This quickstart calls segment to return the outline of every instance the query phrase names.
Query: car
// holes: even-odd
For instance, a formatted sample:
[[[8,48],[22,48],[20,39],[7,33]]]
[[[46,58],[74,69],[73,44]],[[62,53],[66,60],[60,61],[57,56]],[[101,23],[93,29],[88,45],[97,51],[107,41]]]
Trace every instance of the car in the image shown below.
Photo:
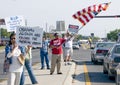
[[[79,42],[73,42],[72,46],[74,50],[75,49],[79,49],[80,47],[78,43]]]
[[[115,67],[116,73],[115,79],[116,85],[120,85],[120,62],[119,65],[117,65],[116,69]]]
[[[79,47],[81,47],[82,42],[78,41]]]
[[[105,55],[108,51],[115,43],[116,42],[96,42],[95,46],[93,48],[92,46],[91,53],[91,61],[95,64],[97,64],[99,62],[103,63],[103,60]]]
[[[116,74],[116,67],[119,65],[120,61],[120,44],[116,43],[118,44],[116,44],[112,47],[104,58],[103,68],[103,72],[104,74],[108,74],[108,76],[111,80],[111,78],[115,78]]]

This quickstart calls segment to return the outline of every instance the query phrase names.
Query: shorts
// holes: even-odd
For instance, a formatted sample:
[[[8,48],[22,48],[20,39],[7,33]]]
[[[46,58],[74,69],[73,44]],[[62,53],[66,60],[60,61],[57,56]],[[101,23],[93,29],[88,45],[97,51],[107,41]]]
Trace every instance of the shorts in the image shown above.
[[[73,54],[73,48],[65,48],[65,56],[72,56]]]

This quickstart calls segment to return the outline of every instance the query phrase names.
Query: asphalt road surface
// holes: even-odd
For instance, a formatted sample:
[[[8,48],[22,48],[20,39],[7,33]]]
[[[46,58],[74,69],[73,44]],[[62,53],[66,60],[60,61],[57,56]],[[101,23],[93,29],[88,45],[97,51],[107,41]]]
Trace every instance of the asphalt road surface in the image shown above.
[[[85,65],[88,71],[88,76],[90,80],[90,84],[93,85],[115,85],[115,83],[114,79],[112,80],[110,80],[106,74],[103,74],[102,70],[103,68],[101,64],[95,65],[91,62],[90,53],[90,49],[86,49],[84,48],[83,50],[82,46],[79,50],[75,49],[77,50],[74,50],[74,54],[72,58],[76,63],[77,61],[77,67],[82,66],[80,65]],[[34,49],[33,51],[32,49],[33,60],[33,64],[38,63],[36,62],[40,62],[40,53],[39,49]],[[4,67],[3,66],[4,58],[4,52],[1,52],[0,55],[0,68]],[[7,76],[1,74],[3,74],[3,71],[4,70],[0,69],[0,78],[4,78]],[[84,73],[84,70],[82,74],[81,73],[75,76],[78,76],[79,79],[79,77],[81,75],[85,74]],[[79,81],[81,82],[80,80],[78,79]],[[84,82],[83,80],[82,82]]]
[[[115,85],[115,80],[114,79],[110,80],[107,75],[108,74],[103,74],[103,67],[101,63],[100,63],[96,65],[95,65],[91,62],[90,49],[83,49],[82,47],[78,50],[74,50],[73,60],[76,62],[77,66],[76,67],[78,68],[82,65],[86,66],[86,68],[88,72],[86,73],[88,73],[87,77],[89,78],[90,82],[91,83],[86,85]],[[78,78],[80,78],[83,73],[84,75],[85,73],[86,72],[82,73],[79,71],[80,73],[81,74],[77,73],[76,77],[77,75],[77,78],[81,83],[81,80],[79,79]]]

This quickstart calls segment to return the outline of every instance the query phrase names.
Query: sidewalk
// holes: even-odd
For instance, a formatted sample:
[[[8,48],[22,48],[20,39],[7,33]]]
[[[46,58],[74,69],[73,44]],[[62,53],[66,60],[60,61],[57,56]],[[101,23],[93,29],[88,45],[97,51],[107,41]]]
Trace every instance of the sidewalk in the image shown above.
[[[72,85],[72,75],[74,74],[75,70],[75,63],[73,62],[71,62],[71,65],[66,65],[65,67],[64,62],[62,62],[61,70],[63,74],[62,75],[58,75],[56,72],[56,68],[55,71],[52,76],[51,74],[50,76],[50,70],[45,69],[43,70],[38,69],[40,68],[40,64],[38,63],[34,65],[33,64],[33,68],[34,72],[39,84],[35,84],[38,85]],[[29,77],[27,72],[25,70],[25,77],[26,75],[25,81],[25,85],[32,85]],[[0,85],[7,85],[7,79],[3,81],[0,81]]]
[[[0,49],[0,53],[4,51],[3,49]]]

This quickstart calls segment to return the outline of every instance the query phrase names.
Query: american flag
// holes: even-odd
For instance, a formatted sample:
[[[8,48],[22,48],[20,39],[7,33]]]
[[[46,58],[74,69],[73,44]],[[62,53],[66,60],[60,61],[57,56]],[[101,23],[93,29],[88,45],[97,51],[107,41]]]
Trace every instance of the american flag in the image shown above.
[[[97,15],[99,12],[104,11],[106,10],[110,3],[102,3],[102,4],[90,6],[81,10],[82,11],[79,11],[73,15],[74,20],[75,19],[78,19],[82,24],[83,25],[84,25]]]

